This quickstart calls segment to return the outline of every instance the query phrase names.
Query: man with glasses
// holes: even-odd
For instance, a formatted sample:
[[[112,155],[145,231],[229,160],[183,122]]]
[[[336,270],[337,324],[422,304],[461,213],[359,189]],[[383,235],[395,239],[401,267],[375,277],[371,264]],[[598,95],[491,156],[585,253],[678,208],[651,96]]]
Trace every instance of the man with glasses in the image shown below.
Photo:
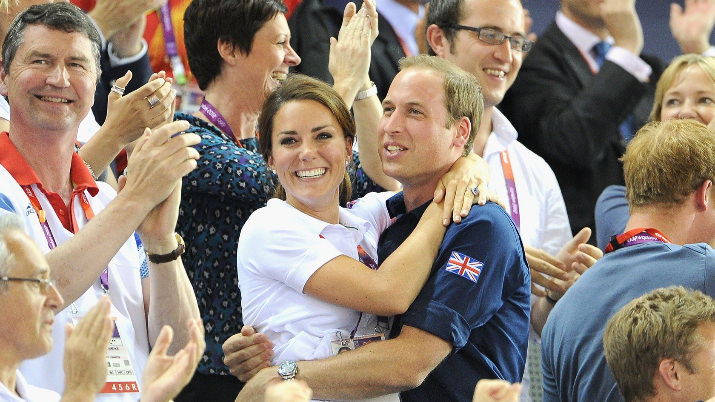
[[[35,358],[48,353],[53,346],[52,325],[55,315],[63,305],[64,301],[51,277],[47,261],[34,241],[23,232],[21,218],[13,213],[0,216],[0,348],[2,352],[0,360],[0,401],[59,401],[58,393],[28,384],[18,369],[23,360]],[[90,313],[76,329],[68,342],[82,342],[83,353],[68,349],[65,359],[69,367],[74,368],[78,376],[68,376],[65,384],[65,396],[77,400],[91,400],[103,385],[106,374],[104,355],[111,331],[107,302]],[[88,331],[89,327],[95,327],[95,331]],[[88,335],[100,338],[92,340]],[[104,330],[101,320],[105,320]]]
[[[18,368],[24,360],[34,359],[46,354],[53,348],[52,326],[55,316],[64,306],[64,301],[51,276],[49,264],[39,247],[24,231],[22,218],[15,213],[0,215],[0,351],[0,401],[52,402],[59,401],[61,397],[56,392],[38,387],[28,382]],[[104,386],[108,371],[105,357],[112,333],[109,297],[104,297],[76,324],[63,328],[69,335],[65,341],[63,362],[66,373],[63,391],[63,400],[74,401],[92,401]],[[163,328],[161,338],[148,360],[148,365],[152,366],[144,380],[142,400],[158,402],[171,400],[190,379],[200,358],[204,345],[200,321],[190,322],[191,340],[176,357],[166,357],[166,349],[173,339],[168,328]]]
[[[522,6],[518,0],[433,0],[430,4],[427,20],[426,38],[430,47],[429,52],[453,62],[479,79],[484,96],[484,117],[475,139],[473,150],[490,164],[490,186],[507,205],[507,209],[520,231],[532,274],[532,304],[529,354],[534,353],[532,349],[553,305],[573,283],[575,279],[603,255],[598,249],[586,244],[591,234],[589,229],[581,230],[573,239],[566,210],[560,188],[554,173],[544,160],[517,141],[518,132],[496,107],[516,78],[525,57],[534,44],[526,38]],[[525,370],[522,400],[529,401],[530,372]],[[538,384],[540,378],[538,364],[532,364],[533,375]],[[567,277],[573,280],[562,281],[566,274],[558,268],[573,272]],[[537,400],[540,387],[532,392]],[[534,284],[544,286],[545,291]],[[584,247],[584,251],[579,251],[579,246]]]
[[[562,189],[573,232],[585,227],[594,227],[594,209],[597,198],[605,187],[612,184],[623,184],[622,166],[618,159],[622,154],[626,143],[648,118],[657,81],[663,69],[662,62],[654,57],[641,54],[644,38],[634,0],[563,0],[555,20],[539,38],[524,65],[519,76],[501,104],[501,109],[520,133],[521,142],[546,160],[554,171]],[[715,3],[711,0],[685,0],[685,12],[678,6],[673,6],[670,23],[672,32],[684,53],[706,51],[715,16]]]

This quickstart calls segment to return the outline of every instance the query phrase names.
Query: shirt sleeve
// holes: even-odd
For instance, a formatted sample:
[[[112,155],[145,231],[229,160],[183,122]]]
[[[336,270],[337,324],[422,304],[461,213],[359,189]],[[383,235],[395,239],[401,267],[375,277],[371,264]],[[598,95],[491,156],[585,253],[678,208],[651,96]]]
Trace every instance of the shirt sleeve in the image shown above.
[[[306,282],[319,268],[329,261],[343,254],[328,241],[317,234],[305,229],[300,220],[292,219],[287,219],[285,215],[270,215],[266,213],[269,208],[264,208],[255,212],[248,220],[241,233],[238,246],[238,273],[241,282],[250,277],[258,278],[263,277],[284,283],[298,292],[302,292]]]
[[[614,45],[606,55],[606,59],[618,65],[637,79],[642,83],[644,83],[648,81],[652,73],[652,69],[649,64],[636,55],[625,49]]]
[[[490,203],[482,207],[474,206],[468,218],[458,225],[452,224],[448,229],[430,278],[414,302],[403,316],[403,323],[433,334],[452,344],[455,352],[467,343],[472,329],[482,326],[489,321],[516,290],[530,279],[521,241],[514,225],[503,210],[495,204]],[[459,266],[471,265],[478,273],[460,275]]]
[[[149,272],[148,263],[145,251],[143,245],[140,238],[135,231],[134,235],[137,246],[137,250],[140,262],[140,276],[142,279],[150,277]]]
[[[543,180],[542,183],[547,187],[546,192],[546,200],[543,204],[544,210],[545,224],[543,235],[543,242],[538,247],[542,248],[550,254],[555,256],[560,250],[573,236],[563,196],[554,173],[549,169],[542,173]]]
[[[391,219],[388,212],[386,203],[389,198],[396,194],[393,192],[384,191],[386,192],[376,192],[370,193],[363,197],[356,200],[349,205],[349,209],[356,215],[368,221],[371,227],[376,229],[378,235],[384,231],[391,223]]]

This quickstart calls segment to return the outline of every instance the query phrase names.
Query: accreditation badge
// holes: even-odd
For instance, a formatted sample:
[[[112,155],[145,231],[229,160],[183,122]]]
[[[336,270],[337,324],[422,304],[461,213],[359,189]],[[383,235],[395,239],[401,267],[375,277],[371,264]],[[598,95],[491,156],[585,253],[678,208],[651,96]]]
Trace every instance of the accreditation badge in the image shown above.
[[[384,333],[378,333],[374,334],[350,337],[343,338],[339,330],[336,334],[336,340],[331,341],[331,350],[333,355],[337,355],[343,352],[353,350],[370,343],[384,340],[386,339]]]
[[[116,322],[113,322],[114,330],[107,350],[106,357],[108,374],[106,383],[100,392],[103,394],[128,393],[138,393],[139,391],[136,374],[131,363],[128,352],[121,337]]]

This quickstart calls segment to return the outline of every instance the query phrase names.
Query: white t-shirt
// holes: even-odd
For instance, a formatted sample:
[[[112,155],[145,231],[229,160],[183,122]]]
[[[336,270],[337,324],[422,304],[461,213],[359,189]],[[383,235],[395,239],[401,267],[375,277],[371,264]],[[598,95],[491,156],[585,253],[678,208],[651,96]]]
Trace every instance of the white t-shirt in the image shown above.
[[[490,187],[506,205],[507,212],[511,213],[505,180],[505,176],[500,157],[502,151],[507,150],[510,158],[517,192],[520,217],[520,234],[524,244],[542,249],[554,256],[572,236],[569,222],[563,197],[555,175],[547,163],[539,156],[517,141],[517,131],[498,109],[494,108],[492,115],[493,130],[487,141],[484,152],[484,158],[488,163],[490,171]]]
[[[324,264],[340,255],[358,259],[357,245],[361,246],[375,260],[379,234],[391,223],[385,202],[393,193],[372,193],[361,199],[350,209],[341,208],[339,214],[340,224],[329,224],[300,212],[284,201],[272,198],[266,206],[254,212],[243,227],[238,244],[238,272],[244,322],[267,336],[274,344],[273,365],[288,360],[315,360],[332,356],[330,341],[337,339],[336,332],[347,339],[358,322],[361,313],[348,308],[334,305],[303,293],[305,282]],[[370,319],[364,313],[361,324]]]
[[[0,382],[0,402],[55,402],[60,400],[60,396],[58,393],[48,390],[33,386],[27,383],[21,373],[17,370],[16,375],[16,384],[15,389],[19,395],[19,397],[13,392],[10,391],[4,384]]]

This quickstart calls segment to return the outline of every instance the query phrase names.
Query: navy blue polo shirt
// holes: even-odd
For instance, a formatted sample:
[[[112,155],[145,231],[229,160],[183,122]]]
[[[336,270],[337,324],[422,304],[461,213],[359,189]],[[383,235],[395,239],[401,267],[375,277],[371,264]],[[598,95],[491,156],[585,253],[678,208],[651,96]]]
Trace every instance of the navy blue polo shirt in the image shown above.
[[[403,324],[429,332],[452,344],[453,352],[433,370],[419,387],[402,393],[402,401],[435,401],[440,400],[471,401],[477,381],[483,378],[498,378],[513,382],[521,381],[525,364],[529,329],[530,293],[530,274],[520,237],[514,223],[504,210],[496,204],[490,203],[484,206],[474,206],[460,224],[451,224],[446,233],[428,281],[406,313],[396,318],[390,337],[398,336]],[[387,205],[391,215],[398,218],[381,236],[378,251],[379,261],[384,261],[414,230],[428,203],[409,212],[405,208],[403,196],[401,192],[388,200]]]

